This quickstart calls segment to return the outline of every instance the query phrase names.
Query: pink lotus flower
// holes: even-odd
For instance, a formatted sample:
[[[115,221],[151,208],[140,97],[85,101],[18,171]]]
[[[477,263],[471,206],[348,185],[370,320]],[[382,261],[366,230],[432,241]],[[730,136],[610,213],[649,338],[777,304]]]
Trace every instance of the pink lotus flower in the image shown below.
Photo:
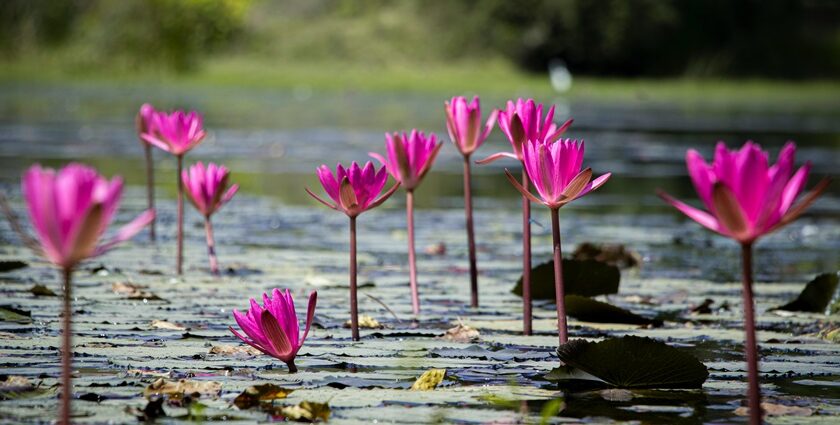
[[[140,140],[144,145],[148,143],[142,136],[143,134],[147,134],[151,132],[151,127],[156,116],[159,113],[151,104],[145,103],[141,106],[136,119],[136,125],[138,133],[141,137]]]
[[[339,163],[336,168],[336,175],[325,165],[320,166],[317,171],[320,180],[325,190],[335,204],[326,201],[316,195],[307,188],[305,189],[308,194],[323,204],[335,210],[344,212],[350,218],[350,300],[351,334],[353,340],[357,342],[360,338],[358,324],[356,240],[356,219],[358,215],[365,211],[376,207],[386,200],[396,191],[400,184],[399,181],[384,194],[376,198],[381,192],[387,179],[387,167],[383,166],[377,173],[370,161],[362,168],[354,161],[350,168],[346,169]]]
[[[243,336],[232,327],[228,327],[234,335],[249,345],[266,354],[276,358],[286,363],[291,373],[297,372],[294,360],[298,352],[303,345],[310,329],[314,316],[317,298],[317,291],[311,291],[309,298],[306,320],[306,328],[301,338],[298,320],[295,310],[294,300],[290,291],[286,289],[285,294],[274,288],[271,297],[263,293],[263,306],[259,305],[254,299],[250,299],[250,309],[244,314],[234,309],[232,314],[240,328],[247,336]]]
[[[226,167],[209,162],[206,167],[203,163],[199,161],[187,170],[182,171],[182,180],[190,200],[197,210],[206,217],[210,216],[233,197],[239,188],[238,184],[229,185],[228,179],[230,174]]]
[[[206,135],[200,114],[194,111],[187,113],[179,110],[171,113],[160,111],[149,113],[145,121],[145,131],[141,136],[143,140],[165,151],[177,156],[182,156],[201,142]]]
[[[383,156],[376,153],[370,153],[371,156],[383,163],[391,174],[406,190],[406,204],[409,247],[409,266],[410,286],[412,297],[412,306],[414,314],[419,314],[420,308],[417,279],[414,230],[414,190],[431,167],[442,145],[437,143],[435,135],[430,133],[428,139],[424,133],[413,129],[409,135],[402,133],[386,134],[386,146],[388,153],[387,161]]]
[[[553,105],[548,109],[544,118],[542,114],[543,104],[536,104],[532,99],[524,100],[520,98],[516,102],[508,101],[505,110],[500,111],[498,115],[498,123],[500,128],[507,137],[513,147],[513,152],[499,152],[479,161],[480,164],[489,163],[501,158],[506,157],[523,161],[523,145],[529,141],[536,141],[553,142],[559,139],[571,125],[574,120],[570,119],[558,126],[552,122],[555,109]]]
[[[236,184],[228,187],[229,172],[225,167],[210,163],[205,167],[202,162],[198,162],[187,170],[183,171],[181,177],[183,185],[187,188],[187,193],[192,204],[205,218],[205,230],[210,266],[212,274],[218,274],[218,264],[215,251],[215,244],[213,236],[213,229],[210,216],[230,200],[240,187]]]
[[[148,210],[120,229],[113,238],[106,242],[98,242],[112,220],[118,207],[123,185],[122,178],[116,177],[110,181],[98,174],[95,169],[79,164],[69,164],[57,172],[34,165],[23,175],[22,188],[28,208],[30,220],[37,234],[41,249],[49,261],[65,270],[72,269],[82,260],[102,255],[117,244],[131,238],[154,218],[155,210]]]
[[[447,128],[451,139],[462,155],[467,156],[471,155],[484,141],[491,131],[496,121],[497,111],[491,112],[482,130],[481,125],[481,111],[479,98],[476,96],[469,104],[465,97],[458,97],[453,97],[450,101],[445,103],[447,119]]]
[[[376,159],[385,166],[388,171],[401,185],[405,190],[410,191],[414,190],[431,167],[442,144],[438,144],[435,135],[431,134],[427,137],[423,132],[413,129],[410,134],[402,133],[386,134],[386,146],[388,154],[387,159],[377,153],[370,153],[370,156]]]
[[[796,219],[817,199],[830,183],[829,179],[824,179],[795,206],[794,202],[805,186],[811,165],[807,163],[793,173],[796,146],[790,141],[782,148],[776,164],[769,166],[769,154],[750,140],[739,151],[730,151],[722,141],[717,144],[713,164],[707,164],[699,153],[692,149],[687,152],[686,159],[688,171],[697,192],[709,212],[697,209],[679,201],[660,191],[661,197],[690,218],[711,230],[738,241],[741,245],[745,348],[748,378],[748,400],[750,423],[757,425],[762,423],[761,398],[759,380],[759,356],[756,338],[752,281],[752,246],[757,239],[780,228]]]
[[[108,242],[100,243],[100,239],[111,222],[118,207],[122,191],[122,179],[118,177],[108,180],[97,173],[95,169],[79,164],[69,164],[57,172],[34,165],[25,172],[22,181],[22,190],[27,207],[31,224],[37,235],[37,242],[25,234],[1,195],[0,204],[14,229],[19,232],[25,244],[42,254],[51,262],[62,269],[63,283],[62,356],[60,423],[70,424],[72,391],[72,274],[75,267],[83,260],[101,255],[120,243],[131,238],[154,218],[155,210],[149,209],[123,227]]]
[[[335,176],[327,165],[322,165],[317,169],[317,173],[324,190],[335,203],[331,203],[322,199],[309,190],[305,189],[309,195],[328,207],[345,213],[350,217],[355,217],[367,210],[377,207],[393,194],[399,186],[399,182],[391,188],[384,194],[378,198],[387,180],[388,175],[385,166],[376,171],[372,162],[368,161],[363,168],[354,161],[349,168],[344,168],[341,164],[337,164]]]
[[[794,201],[804,188],[811,166],[808,161],[793,174],[793,166],[796,148],[794,143],[789,142],[782,148],[776,164],[769,166],[768,153],[749,140],[739,151],[730,151],[722,141],[717,144],[713,164],[707,164],[701,155],[693,149],[687,152],[686,159],[689,174],[696,190],[707,211],[700,210],[677,200],[664,193],[660,194],[665,200],[690,218],[713,231],[743,243],[750,243],[762,236],[776,230],[798,218],[817,198],[824,190],[828,182],[822,183],[798,204],[794,206]]]
[[[611,172],[592,180],[591,168],[587,168],[581,171],[584,153],[584,143],[569,139],[565,139],[552,143],[548,143],[540,141],[530,141],[524,145],[523,161],[530,181],[532,182],[540,196],[540,199],[528,192],[506,169],[506,175],[513,185],[525,196],[533,202],[540,203],[552,209],[558,209],[564,205],[587,194],[603,185],[610,178]]]

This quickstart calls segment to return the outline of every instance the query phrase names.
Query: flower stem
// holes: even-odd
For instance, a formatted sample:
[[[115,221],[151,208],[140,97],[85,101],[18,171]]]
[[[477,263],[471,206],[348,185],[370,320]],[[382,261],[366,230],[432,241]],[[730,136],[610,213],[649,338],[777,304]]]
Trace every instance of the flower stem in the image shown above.
[[[557,316],[559,339],[559,344],[564,344],[568,341],[567,330],[567,322],[565,308],[565,297],[562,266],[562,256],[560,232],[559,217],[559,209],[552,208],[551,213],[554,262],[554,270]]]
[[[152,147],[147,143],[143,143],[145,151],[146,167],[147,192],[148,204],[148,209],[154,209],[154,176]],[[150,240],[155,241],[156,239],[156,233],[155,228],[156,218],[153,218],[149,226],[149,234]]]
[[[184,213],[183,196],[183,184],[181,176],[182,172],[183,159],[183,155],[177,155],[177,173],[176,177],[177,183],[177,242],[176,265],[176,273],[180,276],[182,273],[183,249],[183,217]]]
[[[294,362],[294,358],[286,363],[289,370],[289,373],[296,373],[299,371],[298,370]]]
[[[65,425],[70,425],[72,393],[72,355],[73,351],[72,342],[72,290],[71,283],[72,269],[66,268],[62,270],[64,288],[63,311],[62,350],[61,354],[62,368],[61,382],[62,382],[60,417],[60,424]]]
[[[476,253],[473,216],[472,206],[471,183],[471,177],[470,160],[469,155],[464,155],[464,187],[465,209],[467,234],[469,253],[470,280],[471,298],[471,307],[476,308],[479,306],[478,292],[478,283]]]
[[[754,314],[754,305],[752,289],[752,243],[742,243],[743,289],[743,296],[745,328],[746,338],[745,347],[748,375],[748,401],[750,425],[760,425],[762,422],[762,413],[760,403],[761,399],[759,381],[758,358]]]
[[[218,263],[215,250],[215,244],[213,234],[213,229],[211,221],[208,215],[205,219],[205,229],[209,260],[211,272],[215,275],[219,275]]]
[[[523,226],[522,232],[523,236],[523,319],[523,335],[532,335],[532,306],[531,283],[531,240],[530,217],[530,203],[527,197],[523,196],[522,200]],[[529,186],[529,181],[525,167],[523,164],[522,175],[522,186],[527,191]]]
[[[356,243],[356,217],[350,217],[350,303],[351,325],[352,341],[359,341],[358,315],[357,294],[357,272]]]
[[[417,316],[420,312],[420,306],[418,290],[416,263],[415,244],[414,221],[414,196],[412,190],[407,190],[406,195],[407,226],[408,228],[408,245],[410,288],[411,292],[413,313]]]

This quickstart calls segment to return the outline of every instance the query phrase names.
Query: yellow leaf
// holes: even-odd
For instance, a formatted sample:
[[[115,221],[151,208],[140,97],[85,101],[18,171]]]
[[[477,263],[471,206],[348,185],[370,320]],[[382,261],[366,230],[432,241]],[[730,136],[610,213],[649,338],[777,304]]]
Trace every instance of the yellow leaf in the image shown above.
[[[411,390],[431,390],[441,383],[444,378],[446,373],[446,369],[430,369],[422,374],[414,383],[411,388]]]

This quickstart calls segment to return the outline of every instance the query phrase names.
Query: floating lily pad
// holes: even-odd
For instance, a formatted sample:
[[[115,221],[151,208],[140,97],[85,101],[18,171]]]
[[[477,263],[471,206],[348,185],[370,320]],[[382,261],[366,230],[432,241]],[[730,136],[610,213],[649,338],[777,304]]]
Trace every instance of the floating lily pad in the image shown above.
[[[618,267],[594,260],[563,259],[563,268],[564,286],[566,295],[580,295],[586,297],[617,293],[620,281],[620,272]],[[553,259],[537,266],[532,269],[532,295],[533,299],[555,300]],[[522,296],[522,278],[520,277],[512,291],[516,295]]]
[[[0,273],[8,272],[22,268],[28,267],[28,264],[25,262],[17,260],[10,260],[8,261],[0,261]]]
[[[35,284],[29,291],[35,296],[57,296],[57,294],[53,291],[44,285],[40,284]]]
[[[295,390],[283,388],[274,384],[267,384],[255,385],[247,388],[239,395],[235,398],[234,403],[239,409],[247,409],[253,407],[258,406],[262,403],[270,403],[275,400],[284,399]]]
[[[651,319],[641,316],[619,307],[589,298],[577,295],[568,295],[565,299],[565,303],[567,315],[581,321],[597,323],[612,323],[661,326],[662,320]]]
[[[557,352],[561,360],[566,364],[593,376],[616,388],[700,388],[709,375],[706,366],[691,355],[661,342],[646,337],[624,336],[619,338],[612,338],[597,343],[584,340],[574,340],[560,346]]]
[[[0,321],[17,322],[24,323],[28,323],[32,321],[31,316],[31,312],[10,306],[0,306]]]
[[[838,279],[838,273],[825,273],[819,275],[808,283],[795,300],[774,309],[780,310],[819,313],[824,313],[831,302],[837,297]]]

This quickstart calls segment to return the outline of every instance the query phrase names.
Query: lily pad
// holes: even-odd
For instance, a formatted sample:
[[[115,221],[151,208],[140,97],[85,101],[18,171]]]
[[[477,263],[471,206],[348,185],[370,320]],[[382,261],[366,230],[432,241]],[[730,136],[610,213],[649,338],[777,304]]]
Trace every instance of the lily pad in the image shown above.
[[[563,274],[565,291],[566,295],[579,295],[587,297],[617,293],[620,281],[620,272],[617,266],[594,260],[563,259]],[[554,283],[554,269],[553,260],[538,265],[532,269],[532,299],[554,300],[555,296]],[[522,296],[522,278],[520,277],[512,291],[516,295]]]
[[[247,388],[239,395],[235,398],[234,403],[239,409],[247,409],[253,407],[258,406],[262,403],[270,403],[275,400],[284,399],[295,390],[283,388],[274,384],[267,384],[255,385]]]
[[[778,310],[818,313],[824,313],[832,301],[836,297],[838,285],[838,273],[822,273],[808,283],[795,300],[774,309]]]
[[[694,357],[676,348],[650,338],[631,336],[624,336],[619,338],[612,338],[597,343],[584,340],[574,340],[560,346],[557,352],[561,360],[568,365],[585,372],[616,388],[678,388],[682,389],[693,388],[700,388],[709,375],[706,366]]]
[[[577,295],[568,295],[565,299],[566,311],[569,316],[581,321],[597,323],[615,323],[639,325],[647,325],[660,326],[663,321],[655,319],[649,319],[619,307],[589,298]]]
[[[32,321],[31,316],[31,312],[13,307],[8,305],[6,306],[0,306],[0,321],[16,322],[23,323],[28,323]]]
[[[29,290],[33,295],[38,297],[43,296],[57,296],[57,294],[53,291],[44,285],[40,284],[36,284]]]

